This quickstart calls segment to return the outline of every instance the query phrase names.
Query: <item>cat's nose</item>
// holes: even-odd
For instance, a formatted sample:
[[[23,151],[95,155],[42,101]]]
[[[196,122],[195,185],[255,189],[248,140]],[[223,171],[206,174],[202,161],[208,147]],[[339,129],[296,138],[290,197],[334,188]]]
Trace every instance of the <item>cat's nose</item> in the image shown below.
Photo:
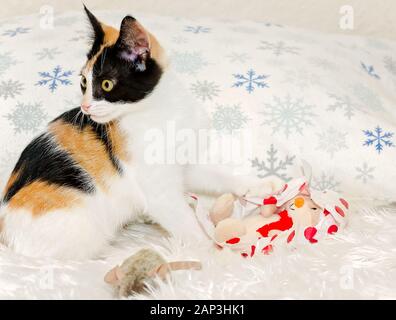
[[[88,113],[91,106],[92,105],[86,104],[81,104],[81,106],[82,110]]]

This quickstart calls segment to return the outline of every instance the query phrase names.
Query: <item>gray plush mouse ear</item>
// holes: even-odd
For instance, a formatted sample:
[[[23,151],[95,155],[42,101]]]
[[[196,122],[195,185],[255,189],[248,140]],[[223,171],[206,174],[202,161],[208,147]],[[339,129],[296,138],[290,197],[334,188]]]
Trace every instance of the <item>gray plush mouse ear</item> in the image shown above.
[[[105,282],[110,284],[115,285],[125,276],[120,267],[121,266],[116,266],[108,272],[107,273],[104,278]]]

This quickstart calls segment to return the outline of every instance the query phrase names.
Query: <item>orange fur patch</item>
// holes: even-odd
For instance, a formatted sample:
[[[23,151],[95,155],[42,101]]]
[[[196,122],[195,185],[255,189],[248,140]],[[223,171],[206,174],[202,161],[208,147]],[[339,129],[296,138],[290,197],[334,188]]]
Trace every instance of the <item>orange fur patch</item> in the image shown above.
[[[41,181],[35,181],[21,189],[14,195],[8,203],[8,207],[14,209],[25,208],[31,211],[32,215],[38,215],[58,209],[64,209],[70,207],[75,204],[80,200],[80,194],[75,190],[58,186]]]
[[[102,23],[101,24],[104,34],[104,38],[103,43],[98,51],[91,59],[86,62],[84,69],[88,71],[92,69],[97,59],[101,54],[105,48],[109,47],[115,44],[117,40],[119,35],[119,31],[116,29],[112,27]]]
[[[149,37],[150,49],[150,54],[153,59],[162,67],[160,68],[166,68],[168,64],[168,62],[164,50],[156,38],[149,32],[147,32]]]
[[[108,136],[112,144],[112,150],[114,155],[119,159],[123,161],[129,161],[130,159],[129,155],[127,153],[125,148],[126,144],[126,140],[124,135],[121,133],[117,123],[116,122],[112,122],[107,125],[108,132]]]
[[[104,144],[99,140],[97,138],[96,134],[88,126],[81,131],[71,124],[66,123],[60,120],[50,125],[49,131],[54,134],[56,140],[62,149],[70,153],[73,158],[82,168],[86,170],[91,177],[102,187],[106,187],[106,177],[116,174],[116,170],[110,160]]]

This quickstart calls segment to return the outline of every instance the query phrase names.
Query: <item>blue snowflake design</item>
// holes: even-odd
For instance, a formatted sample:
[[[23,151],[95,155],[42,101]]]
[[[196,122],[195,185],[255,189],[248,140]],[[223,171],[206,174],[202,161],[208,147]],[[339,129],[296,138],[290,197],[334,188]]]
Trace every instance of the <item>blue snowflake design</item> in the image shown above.
[[[209,33],[211,30],[211,28],[206,27],[198,25],[199,26],[186,26],[184,30],[185,32],[189,32],[194,34],[205,33]]]
[[[384,132],[382,128],[378,126],[377,126],[374,131],[368,130],[363,130],[363,132],[367,139],[365,140],[363,145],[366,146],[374,146],[379,155],[383,150],[384,146],[391,147],[396,145],[391,140],[392,136],[393,138],[394,133],[390,132]]]
[[[62,69],[60,66],[56,66],[53,70],[52,74],[49,72],[39,72],[40,77],[42,77],[42,80],[40,80],[35,84],[41,86],[49,85],[49,88],[52,93],[58,88],[58,84],[65,85],[71,85],[71,81],[68,79],[74,71],[63,71],[62,73]]]
[[[367,73],[369,75],[372,77],[377,78],[375,79],[380,79],[380,77],[375,71],[373,66],[371,64],[370,66],[365,64],[366,63],[361,62],[361,66]]]
[[[18,28],[5,30],[5,32],[1,35],[5,36],[14,37],[18,35],[19,34],[24,34],[29,32],[30,30],[30,28],[16,27]]]
[[[255,70],[251,69],[247,71],[246,75],[240,74],[233,74],[234,77],[236,81],[237,80],[233,85],[232,87],[241,87],[245,85],[246,85],[245,90],[250,94],[254,91],[256,87],[259,88],[267,88],[269,87],[267,83],[263,80],[268,79],[269,75],[256,75]]]

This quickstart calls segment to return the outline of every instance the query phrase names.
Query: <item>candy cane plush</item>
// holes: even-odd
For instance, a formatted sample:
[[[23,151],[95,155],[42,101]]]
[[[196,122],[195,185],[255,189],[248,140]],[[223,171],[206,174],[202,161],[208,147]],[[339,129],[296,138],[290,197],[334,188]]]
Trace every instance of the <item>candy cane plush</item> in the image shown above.
[[[227,247],[240,252],[245,257],[252,256],[260,252],[266,254],[270,253],[277,245],[282,244],[297,246],[304,243],[314,244],[336,233],[345,226],[349,204],[344,198],[334,191],[320,191],[310,190],[308,182],[305,176],[291,180],[280,190],[263,198],[253,198],[247,197],[237,198],[230,194],[224,195],[217,199],[211,210],[205,210],[199,204],[199,198],[194,196],[197,206],[197,216],[207,233],[216,243],[221,248]]]

